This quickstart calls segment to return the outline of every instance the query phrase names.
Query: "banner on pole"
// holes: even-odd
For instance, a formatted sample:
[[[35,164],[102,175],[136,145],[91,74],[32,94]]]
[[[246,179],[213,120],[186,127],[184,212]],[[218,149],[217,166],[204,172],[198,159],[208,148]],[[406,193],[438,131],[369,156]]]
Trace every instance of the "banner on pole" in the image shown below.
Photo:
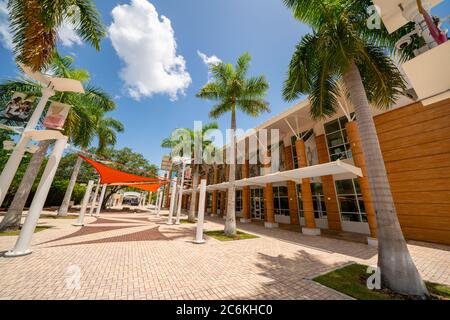
[[[63,130],[64,124],[69,112],[71,106],[66,104],[64,104],[57,102],[51,102],[51,104],[45,118],[43,122],[43,125],[48,129]]]
[[[27,122],[32,112],[33,106],[36,98],[28,95],[24,93],[15,92],[11,98],[6,104],[6,105],[0,112],[0,118],[13,121],[20,122]]]

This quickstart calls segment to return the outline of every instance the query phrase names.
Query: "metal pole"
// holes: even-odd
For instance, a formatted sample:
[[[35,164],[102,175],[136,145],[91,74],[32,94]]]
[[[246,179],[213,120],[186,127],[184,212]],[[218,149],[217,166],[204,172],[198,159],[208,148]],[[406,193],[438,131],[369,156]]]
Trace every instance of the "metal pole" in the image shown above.
[[[21,137],[8,160],[4,167],[2,172],[0,176],[0,206],[1,206],[10,186],[23,157],[27,145],[30,140],[30,137],[24,137],[24,133],[28,131],[34,130],[49,99],[49,98],[55,94],[53,90],[49,88],[42,89],[42,96],[31,117],[27,124]]]
[[[99,177],[97,184],[93,199],[91,205],[89,213],[91,217],[92,216],[94,211],[95,205],[99,190],[100,184],[101,179]]]
[[[196,240],[193,242],[200,245],[206,241],[203,238],[204,213],[205,209],[206,186],[206,179],[202,179],[201,181],[200,188],[199,203],[198,216],[196,234]]]
[[[164,196],[164,189],[161,189],[159,192],[159,200],[157,206],[157,215],[159,218],[160,214],[162,203]]]
[[[153,212],[156,213],[157,213],[157,207],[159,202],[159,198],[160,194],[158,190],[156,192],[156,198]]]
[[[172,183],[172,187],[170,201],[169,216],[167,224],[170,225],[174,224],[173,223],[173,215],[175,208],[175,202],[177,187],[177,178],[174,178],[174,179]]]
[[[80,211],[77,223],[74,224],[74,226],[84,226],[84,217],[87,207],[91,193],[93,188],[94,182],[93,180],[90,180],[88,183],[84,197],[82,201],[82,205]]]
[[[22,228],[18,239],[13,250],[5,253],[5,256],[12,257],[25,255],[31,253],[29,246],[46,199],[63,153],[67,142],[67,137],[56,141],[54,148],[43,173],[37,190],[30,207],[29,212]]]
[[[177,212],[176,220],[175,224],[178,225],[180,224],[181,209],[183,192],[184,178],[186,165],[186,161],[184,160],[182,160],[182,164],[181,181],[179,188],[180,188],[179,193],[178,205]]]
[[[105,194],[107,186],[107,184],[104,184],[102,188],[100,197],[96,212],[95,216],[99,217],[101,209]]]

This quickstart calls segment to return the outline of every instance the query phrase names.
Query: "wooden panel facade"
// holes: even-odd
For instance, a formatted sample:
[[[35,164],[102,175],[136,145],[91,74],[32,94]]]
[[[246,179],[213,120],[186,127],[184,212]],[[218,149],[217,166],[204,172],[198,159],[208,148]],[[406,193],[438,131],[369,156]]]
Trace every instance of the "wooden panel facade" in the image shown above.
[[[450,244],[450,103],[450,99],[430,106],[423,106],[420,102],[384,113],[375,117],[375,122],[398,215],[404,235],[408,239]]]

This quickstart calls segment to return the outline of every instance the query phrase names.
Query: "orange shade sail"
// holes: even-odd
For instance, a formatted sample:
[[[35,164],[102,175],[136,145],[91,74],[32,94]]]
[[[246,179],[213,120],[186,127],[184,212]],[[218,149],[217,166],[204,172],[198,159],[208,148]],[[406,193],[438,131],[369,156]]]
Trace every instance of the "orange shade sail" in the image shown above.
[[[159,188],[165,184],[166,183],[158,183],[156,184],[131,184],[127,185],[127,186],[150,192],[156,192]]]
[[[155,191],[162,185],[166,183],[165,179],[157,178],[152,178],[140,176],[124,172],[107,166],[99,162],[95,161],[80,154],[79,156],[97,170],[100,176],[100,183],[103,184],[128,185],[131,187],[135,187],[140,189],[144,188],[156,188]],[[143,184],[134,184],[141,182]]]

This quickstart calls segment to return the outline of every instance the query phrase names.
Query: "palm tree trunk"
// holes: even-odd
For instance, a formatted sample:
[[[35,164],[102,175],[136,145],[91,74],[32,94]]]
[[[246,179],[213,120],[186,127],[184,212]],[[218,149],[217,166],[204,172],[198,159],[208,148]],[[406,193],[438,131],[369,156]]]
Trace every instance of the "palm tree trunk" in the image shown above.
[[[236,139],[235,135],[236,127],[236,106],[234,105],[232,110],[231,123],[230,156],[231,154],[232,163],[229,163],[229,178],[228,180],[230,184],[228,188],[228,195],[227,212],[224,231],[225,235],[230,236],[235,236],[237,233],[236,227],[235,206],[235,198],[236,194],[235,187],[235,177],[236,155]]]
[[[199,174],[199,169],[200,171],[199,165],[194,164],[193,166],[194,170],[192,181],[192,192],[190,205],[190,209],[188,215],[188,221],[193,222],[195,222],[196,212],[196,206],[198,186]]]
[[[399,223],[394,203],[376,130],[365,89],[363,85],[360,73],[355,63],[352,63],[349,70],[344,76],[345,83],[350,93],[350,97],[354,107],[367,169],[367,176],[371,190],[377,219],[378,237],[378,265],[381,276],[382,286],[402,294],[423,297],[428,296],[428,292],[422,279],[411,257]]]
[[[39,172],[39,170],[44,159],[51,141],[52,140],[44,140],[39,143],[39,148],[33,155],[28,165],[25,173],[6,215],[0,223],[0,231],[11,230],[16,230],[20,228],[22,213],[31,190],[34,182]]]
[[[72,174],[61,205],[58,211],[58,216],[67,216],[69,206],[71,197],[75,186],[76,182],[82,163],[83,160],[79,157],[78,157],[75,164]]]

